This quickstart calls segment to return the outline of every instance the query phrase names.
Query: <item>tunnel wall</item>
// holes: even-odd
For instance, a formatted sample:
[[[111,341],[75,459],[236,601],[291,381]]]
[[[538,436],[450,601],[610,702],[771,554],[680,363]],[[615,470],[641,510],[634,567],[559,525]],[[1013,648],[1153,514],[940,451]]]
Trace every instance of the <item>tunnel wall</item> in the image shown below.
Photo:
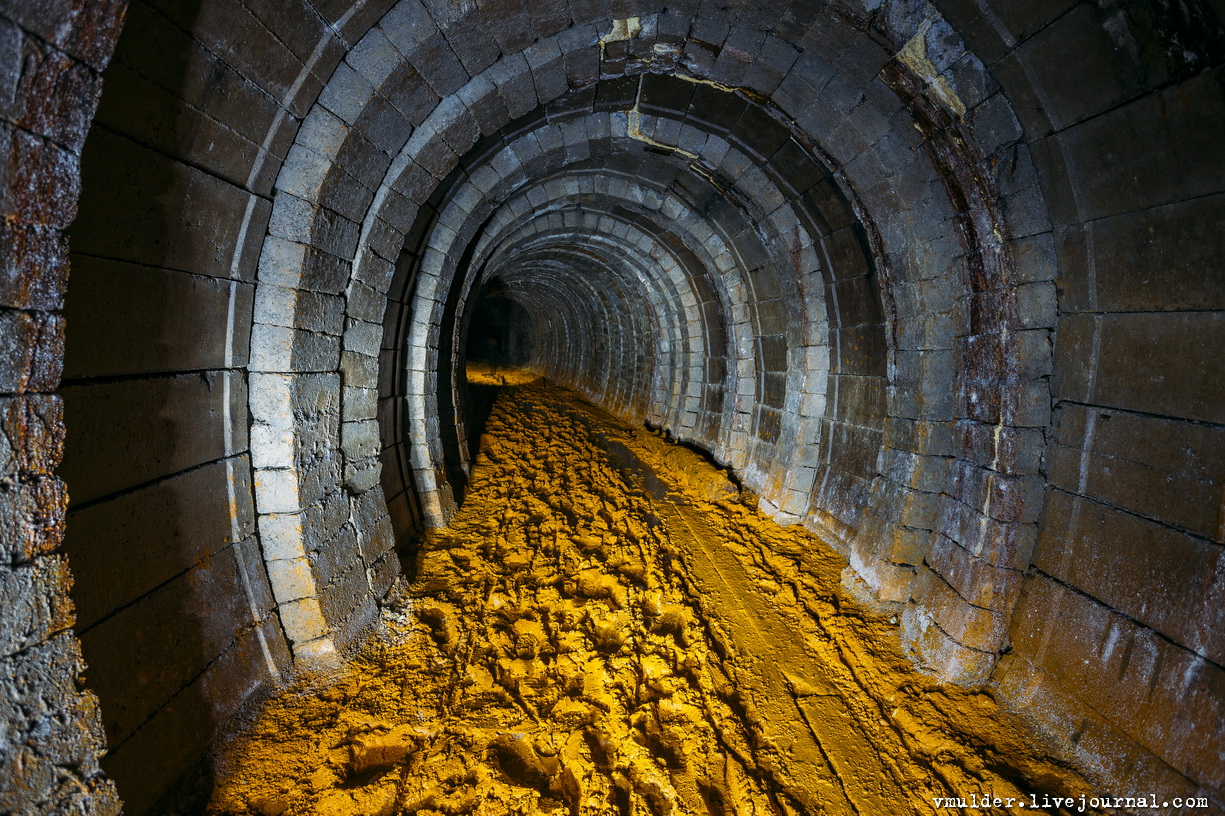
[[[146,812],[195,759],[217,730],[254,691],[280,679],[293,663],[271,593],[255,523],[247,391],[257,251],[271,209],[264,198],[277,162],[277,132],[292,118],[293,80],[283,78],[296,58],[255,17],[197,3],[133,4],[107,78],[109,87],[92,129],[83,160],[84,214],[72,228],[73,280],[65,311],[69,325],[63,392],[71,434],[62,472],[72,494],[65,547],[82,576],[75,592],[91,686],[100,696],[109,750],[102,766],[118,786],[129,813]],[[260,46],[258,57],[224,41],[232,33]]]
[[[1052,724],[1048,728],[1078,760],[1114,778],[1160,779],[1176,790],[1188,779],[1220,806],[1222,791],[1225,606],[1222,404],[1225,328],[1220,253],[1225,215],[1220,133],[1225,116],[1224,32],[1220,6],[1052,4],[1025,15],[956,2],[939,4],[1013,100],[1024,138],[1031,143],[1051,226],[1042,250],[1054,266],[1058,312],[1052,383],[1053,420],[1046,431],[1044,503],[1035,545],[1010,630],[1011,651],[994,674],[1006,698]]]
[[[5,171],[0,203],[0,542],[0,812],[115,814],[121,809],[114,787],[98,766],[105,744],[96,696],[82,686],[84,664],[73,622],[80,623],[69,594],[74,579],[61,546],[68,493],[58,474],[65,436],[63,400],[56,392],[63,364],[64,322],[61,309],[70,266],[63,232],[77,214],[80,152],[101,91],[100,73],[109,61],[123,17],[123,1],[49,7],[26,3],[0,3],[0,133]]]
[[[83,647],[111,746],[105,766],[134,814],[147,810],[245,697],[295,665],[313,665],[356,641],[397,571],[392,543],[444,518],[464,473],[453,333],[462,327],[463,259],[440,248],[487,225],[471,214],[581,153],[580,112],[588,135],[631,138],[641,154],[718,169],[754,201],[795,198],[801,252],[781,246],[773,278],[785,298],[809,292],[808,326],[783,328],[784,352],[745,347],[746,378],[729,377],[737,324],[758,300],[729,281],[703,286],[701,253],[660,226],[669,295],[625,318],[635,333],[655,314],[675,314],[664,344],[632,350],[655,368],[642,382],[554,361],[554,374],[633,420],[648,420],[713,451],[761,490],[767,512],[814,530],[849,558],[848,584],[899,611],[903,642],[920,665],[954,682],[989,682],[1064,755],[1102,780],[1221,797],[1222,611],[1220,292],[1222,66],[1219,10],[1187,2],[1155,17],[1145,6],[1050,2],[1019,10],[980,3],[791,3],[779,8],[540,2],[455,8],[407,3],[148,2],[133,3],[82,162],[82,214],[74,229],[63,400],[69,446],[60,472],[72,497],[64,546],[76,574]],[[814,182],[801,191],[739,179],[769,159],[758,132],[781,132],[803,151]],[[808,444],[741,456],[729,440],[760,437],[767,372]],[[704,82],[702,105],[681,104],[662,88],[654,111],[624,89],[679,70]],[[24,320],[55,311],[63,266],[26,274],[50,299],[5,304]],[[4,330],[22,360],[58,361],[55,341],[15,326]],[[530,160],[492,179],[491,146],[533,139]],[[52,456],[22,470],[13,483],[49,487],[55,440],[22,443]],[[45,43],[61,29],[5,12]],[[73,661],[70,635],[39,635]],[[558,212],[556,229],[582,235],[581,221]],[[60,578],[30,598],[64,598]],[[692,399],[714,418],[686,424]],[[543,185],[533,207],[567,198]],[[12,390],[47,393],[53,375]]]

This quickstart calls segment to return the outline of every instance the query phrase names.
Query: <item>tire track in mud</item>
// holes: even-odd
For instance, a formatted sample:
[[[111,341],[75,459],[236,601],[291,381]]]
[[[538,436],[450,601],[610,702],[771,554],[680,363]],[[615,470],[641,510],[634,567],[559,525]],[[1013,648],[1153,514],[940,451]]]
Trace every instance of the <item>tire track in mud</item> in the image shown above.
[[[426,535],[417,553],[416,578],[385,612],[381,629],[339,675],[304,679],[270,702],[224,752],[210,813],[238,815],[560,814],[628,816],[804,814],[932,814],[931,798],[970,789],[1019,796],[1017,785],[987,768],[1012,766],[1013,776],[1065,781],[1039,753],[1024,753],[986,695],[942,689],[913,673],[890,639],[893,628],[840,596],[838,556],[804,530],[779,528],[743,501],[735,484],[699,456],[644,429],[626,427],[575,395],[540,383],[503,391],[489,419],[465,502],[448,527]]]

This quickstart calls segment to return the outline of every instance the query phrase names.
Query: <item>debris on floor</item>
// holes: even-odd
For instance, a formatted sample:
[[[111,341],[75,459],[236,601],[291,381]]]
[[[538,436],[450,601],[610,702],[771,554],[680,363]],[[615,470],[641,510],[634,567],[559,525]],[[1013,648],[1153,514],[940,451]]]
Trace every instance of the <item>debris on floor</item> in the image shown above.
[[[781,528],[757,512],[729,476],[692,451],[615,420],[571,393],[537,381],[502,390],[487,424],[464,504],[448,527],[428,533],[419,548],[415,574],[362,652],[338,676],[306,679],[268,702],[252,725],[225,748],[209,810],[211,814],[362,816],[548,814],[632,816],[790,814],[935,814],[934,798],[974,794],[1027,799],[1031,791],[1080,795],[1085,783],[1031,746],[1028,735],[984,693],[940,686],[914,671],[899,650],[895,624],[856,605],[838,585],[845,561],[801,528]]]

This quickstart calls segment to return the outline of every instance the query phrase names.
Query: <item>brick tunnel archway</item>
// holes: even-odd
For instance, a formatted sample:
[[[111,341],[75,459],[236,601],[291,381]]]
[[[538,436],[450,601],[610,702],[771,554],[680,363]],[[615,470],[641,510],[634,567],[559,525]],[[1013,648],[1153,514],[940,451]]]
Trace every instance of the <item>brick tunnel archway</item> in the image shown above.
[[[7,568],[24,609],[4,652],[14,683],[49,654],[48,680],[26,681],[94,735],[77,739],[86,808],[110,809],[94,759],[105,727],[106,769],[135,813],[149,808],[244,698],[297,665],[329,660],[359,639],[396,572],[394,540],[445,518],[463,486],[467,429],[458,372],[472,296],[495,277],[551,338],[532,363],[626,418],[662,427],[728,463],[782,523],[805,523],[848,557],[847,584],[895,609],[914,660],[952,682],[990,682],[1074,763],[1109,783],[1140,777],[1165,791],[1220,791],[1221,648],[1220,409],[1220,222],[1221,22],[1209,7],[1006,11],[991,4],[793,4],[771,10],[490,3],[462,9],[410,2],[279,8],[202,2],[133,5],[82,164],[82,215],[73,228],[63,394],[69,450],[60,472],[71,494],[65,551],[76,576],[76,622],[102,714],[55,684],[77,673],[55,517],[67,502],[54,476],[57,346],[62,247],[37,263],[30,236],[54,242],[71,214],[13,198],[10,276],[6,333],[26,367],[9,378],[11,484],[22,542]],[[26,58],[16,98],[63,98],[66,130],[31,105],[8,116],[16,191],[68,189],[108,48],[106,22],[122,12],[98,5],[98,19],[41,17],[20,6],[1,12]],[[69,795],[46,786],[5,795],[36,813]],[[5,714],[17,734],[33,733],[41,719]],[[1156,264],[1172,270],[1159,289],[1143,271]],[[23,768],[56,765],[31,753]],[[1098,60],[1064,63],[1080,48]]]
[[[398,325],[383,325],[384,365],[405,382],[383,388],[384,420],[384,493],[400,503],[400,531],[445,522],[463,480],[465,447],[454,328],[470,284],[463,266],[479,265],[484,224],[505,207],[545,215],[567,199],[563,174],[573,167],[599,171],[604,178],[574,192],[598,213],[616,199],[652,196],[649,231],[706,252],[695,273],[658,291],[655,259],[630,264],[644,293],[626,299],[631,311],[644,300],[655,345],[591,362],[583,329],[565,336],[566,350],[590,361],[540,360],[544,369],[633,421],[649,421],[733,466],[782,521],[802,521],[846,547],[857,576],[891,601],[908,602],[905,626],[920,658],[952,680],[984,680],[1003,644],[1039,507],[1033,473],[1015,468],[1013,437],[1048,423],[1051,303],[1040,288],[1021,288],[1011,241],[1030,236],[1042,199],[1024,145],[980,144],[958,123],[968,104],[929,59],[927,37],[944,31],[937,60],[965,57],[965,50],[933,7],[890,18],[884,43],[865,35],[864,21],[829,13],[797,23],[796,40],[822,28],[838,52],[811,48],[771,74],[749,75],[755,54],[703,63],[649,18],[568,28],[508,54],[476,36],[455,47],[468,80],[426,57],[432,22],[422,5],[397,3],[359,42],[309,113],[278,179],[257,297],[319,289],[301,278],[317,274],[338,308],[353,285],[390,293]],[[262,468],[262,442],[269,433],[282,440],[295,411],[291,384],[314,378],[322,338],[307,325],[264,326],[257,315],[253,344],[253,406],[273,390],[286,398],[276,416],[255,416],[256,507],[286,539],[264,544],[298,565],[282,590],[279,564],[269,563],[294,648],[329,643],[327,616],[313,610],[328,591],[304,583],[310,553],[334,540],[335,528],[281,522],[325,503],[313,461],[344,462],[346,487],[355,494],[374,489],[376,420],[341,403],[338,427],[295,430],[301,452]],[[927,491],[890,478],[877,463],[882,450],[924,455],[884,432],[887,419],[943,427],[944,455],[912,461]],[[350,394],[376,389],[374,325],[363,316],[346,316],[338,372]],[[367,133],[367,107],[383,100],[403,108],[422,82],[449,96],[418,109],[400,150],[372,150],[383,131]],[[921,329],[902,324],[891,305],[897,286],[942,279],[948,303],[915,313]],[[354,200],[367,201],[355,247],[336,254],[334,223]],[[849,57],[876,68],[855,87],[827,67]],[[961,58],[961,87],[986,88],[981,64]],[[714,312],[685,355],[684,327],[703,326],[693,311],[705,301]],[[726,382],[706,381],[706,360],[724,365]],[[568,246],[616,227],[576,228]],[[987,159],[1003,148],[1010,156],[1006,178]],[[285,483],[319,488],[287,499]],[[710,388],[721,410],[700,408]],[[407,233],[417,232],[416,246],[398,249]],[[723,347],[709,347],[713,331],[726,335]],[[668,180],[652,191],[637,178]],[[918,201],[900,196],[905,188],[924,192]],[[902,496],[910,516],[891,510]],[[999,94],[997,116],[1011,116]],[[1024,215],[1009,224],[1008,206]]]

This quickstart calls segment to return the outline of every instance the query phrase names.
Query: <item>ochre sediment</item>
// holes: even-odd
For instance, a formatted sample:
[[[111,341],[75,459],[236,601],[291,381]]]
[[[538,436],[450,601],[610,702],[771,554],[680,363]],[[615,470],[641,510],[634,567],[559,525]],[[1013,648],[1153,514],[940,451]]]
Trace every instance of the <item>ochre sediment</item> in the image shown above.
[[[538,382],[504,390],[492,410],[464,504],[449,526],[428,535],[417,551],[415,577],[384,616],[378,634],[340,676],[308,679],[269,702],[251,727],[229,744],[209,809],[213,814],[531,814],[873,814],[934,814],[933,798],[975,794],[1019,798],[1035,792],[1084,793],[1083,782],[1044,757],[987,694],[939,686],[913,671],[898,649],[895,624],[850,601],[838,586],[844,561],[803,529],[779,527],[756,511],[721,470],[644,429],[631,429],[569,393]]]

